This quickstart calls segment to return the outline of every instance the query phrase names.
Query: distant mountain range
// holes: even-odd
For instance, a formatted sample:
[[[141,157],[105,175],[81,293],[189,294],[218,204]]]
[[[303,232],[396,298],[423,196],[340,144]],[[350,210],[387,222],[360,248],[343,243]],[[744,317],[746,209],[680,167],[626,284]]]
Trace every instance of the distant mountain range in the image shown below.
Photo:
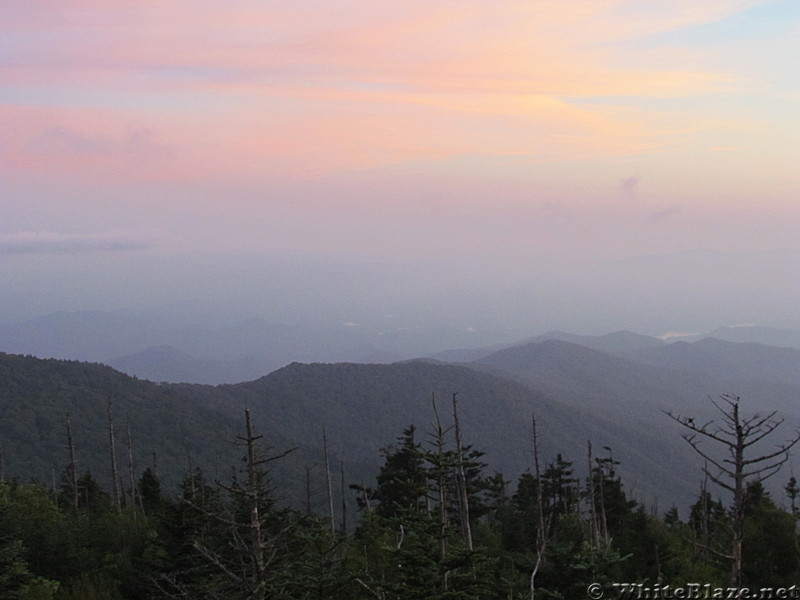
[[[745,343],[749,342],[781,347],[787,347],[800,348],[800,331],[771,328],[753,325],[718,328],[704,335],[684,336],[684,341],[698,341],[704,338],[714,338],[726,341]]]
[[[800,426],[800,349],[710,339],[675,343],[624,332],[594,338],[553,332],[512,346],[475,351],[472,357],[450,351],[455,363],[432,358],[383,364],[329,363],[292,363],[251,381],[226,385],[158,384],[136,379],[101,365],[0,354],[0,438],[6,475],[51,481],[66,465],[63,424],[67,413],[71,414],[80,468],[91,469],[101,480],[108,478],[107,409],[110,400],[120,437],[130,424],[134,463],[139,470],[155,459],[167,482],[174,486],[191,465],[201,466],[219,478],[238,463],[235,437],[241,426],[243,408],[252,407],[257,428],[274,449],[299,448],[277,467],[276,480],[286,483],[287,495],[296,502],[303,496],[308,472],[321,490],[322,430],[326,429],[334,464],[343,464],[348,482],[371,482],[380,464],[380,448],[392,444],[405,426],[416,424],[421,440],[427,440],[433,418],[433,398],[446,423],[451,423],[451,397],[456,394],[466,441],[485,451],[488,464],[511,480],[531,465],[531,417],[534,412],[542,434],[543,459],[550,462],[558,451],[585,473],[587,441],[591,441],[598,455],[610,449],[629,492],[649,504],[686,506],[697,492],[701,466],[664,410],[705,420],[719,417],[706,397],[726,393],[742,395],[744,411],[751,413],[777,409],[786,419],[784,436]],[[182,363],[186,374],[211,374],[218,361],[195,361],[176,348],[162,347],[151,351],[166,358],[152,362],[151,369]]]
[[[125,373],[153,381],[216,384],[253,380],[292,362],[337,362],[388,363],[425,356],[448,362],[471,362],[502,349],[550,339],[570,342],[607,353],[645,362],[654,361],[656,366],[669,366],[655,357],[669,345],[664,339],[623,331],[597,336],[590,336],[554,331],[521,340],[515,338],[508,332],[477,332],[455,327],[426,327],[418,325],[387,330],[350,323],[324,327],[319,325],[288,325],[257,318],[228,320],[125,311],[59,312],[29,320],[0,325],[0,352],[41,357],[97,362],[111,366]],[[773,329],[753,326],[722,328],[706,334],[669,337],[670,342],[696,342],[709,337],[725,341],[759,344],[800,349],[800,331]],[[486,339],[509,340],[500,343],[481,345]]]
[[[227,323],[206,322],[201,319],[177,319],[146,313],[81,311],[77,312],[60,312],[19,323],[0,325],[0,351],[48,358],[73,359],[104,363],[130,374],[156,381],[212,383],[233,382],[256,378],[288,363],[300,356],[305,360],[357,360],[373,351],[354,328],[343,327],[334,329],[292,327],[255,318]]]
[[[390,362],[417,357],[468,344],[479,344],[482,340],[498,337],[490,332],[479,334],[460,328],[411,326],[386,329],[346,322],[335,325],[288,325],[257,318],[238,320],[224,320],[194,316],[184,318],[147,312],[115,311],[111,312],[91,311],[62,312],[20,322],[0,324],[0,352],[52,358],[98,362],[112,366],[126,373],[154,381],[184,382],[218,384],[252,380],[294,361],[311,362]]]
[[[796,385],[800,385],[800,349],[788,347],[775,347],[757,343],[729,342],[714,338],[706,338],[694,343],[678,342],[659,347],[642,349],[629,355],[631,359],[658,367],[707,374],[733,381],[741,380],[772,381]]]

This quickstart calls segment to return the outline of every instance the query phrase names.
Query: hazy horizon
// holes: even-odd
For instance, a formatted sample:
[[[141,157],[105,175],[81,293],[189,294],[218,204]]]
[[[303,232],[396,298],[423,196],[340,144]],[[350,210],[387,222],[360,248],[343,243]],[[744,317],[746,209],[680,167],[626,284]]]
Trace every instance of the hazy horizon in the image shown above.
[[[1,323],[21,320],[60,310],[168,310],[226,318],[255,316],[273,321],[372,328],[447,327],[528,335],[554,329],[594,335],[627,328],[651,336],[747,323],[800,329],[800,199],[798,83],[793,57],[800,48],[800,5],[794,0],[632,2],[621,0],[396,3],[368,6],[358,2],[150,2],[121,5],[103,2],[39,0],[0,7],[0,203]]]
[[[374,332],[385,328],[434,327],[461,329],[512,339],[556,329],[593,336],[626,329],[654,337],[676,332],[688,334],[707,332],[722,326],[755,325],[800,329],[800,320],[793,309],[800,294],[800,283],[791,277],[799,254],[732,255],[708,250],[659,255],[645,255],[555,269],[533,265],[523,274],[517,264],[494,270],[475,264],[345,259],[313,255],[210,254],[205,256],[141,252],[134,261],[130,256],[50,255],[47,261],[24,255],[4,259],[3,322],[21,321],[60,311],[132,311],[212,323],[258,318],[271,322],[318,327],[350,326]]]

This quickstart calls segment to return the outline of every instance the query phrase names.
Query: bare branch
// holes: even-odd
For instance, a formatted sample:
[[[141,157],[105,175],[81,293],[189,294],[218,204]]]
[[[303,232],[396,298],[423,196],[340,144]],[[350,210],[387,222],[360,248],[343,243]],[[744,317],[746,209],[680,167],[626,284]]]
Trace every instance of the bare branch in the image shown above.
[[[723,430],[718,429],[712,432],[708,431],[708,427],[713,424],[713,421],[709,421],[701,426],[696,425],[693,418],[676,415],[669,411],[661,411],[665,414],[684,427],[694,432],[727,445],[730,442],[719,435],[728,433]]]
[[[770,465],[751,471],[743,473],[744,477],[752,477],[753,475],[757,475],[756,481],[763,481],[772,475],[788,460],[789,456],[787,455],[776,462]],[[765,476],[760,474],[768,471],[772,471],[774,468],[774,471]]]
[[[223,572],[229,579],[238,584],[242,583],[241,577],[232,572],[221,560],[217,555],[211,552],[197,541],[196,540],[192,546],[208,560]]]
[[[779,446],[772,452],[751,458],[746,458],[745,451],[774,432],[783,422],[783,418],[776,418],[777,411],[773,411],[763,416],[757,413],[746,418],[740,415],[740,397],[730,394],[722,394],[717,400],[710,398],[711,403],[722,414],[722,426],[716,426],[710,421],[699,427],[692,418],[665,413],[671,418],[691,432],[682,436],[706,462],[702,471],[714,482],[733,494],[731,527],[733,531],[731,553],[725,557],[731,560],[731,585],[737,587],[741,585],[742,557],[745,513],[744,504],[747,481],[761,482],[775,474],[789,458],[789,450],[800,441],[800,431],[794,438]],[[701,449],[698,435],[721,444],[728,452],[728,458],[717,460]],[[720,470],[715,476],[708,470],[709,462]]]
[[[683,437],[692,447],[697,453],[707,461],[710,462],[724,473],[730,476],[733,476],[733,471],[725,467],[716,460],[707,454],[701,449],[698,441],[696,441],[695,437],[691,435],[684,435]],[[724,459],[723,462],[727,462]]]
[[[720,557],[728,560],[733,559],[732,555],[722,552],[714,548],[693,540],[688,539],[684,537],[685,540],[690,542],[696,546],[703,549],[708,551]]]
[[[783,454],[788,458],[788,451],[800,441],[800,434],[792,441],[787,443],[786,445],[778,447],[776,451],[770,454],[753,459],[745,460],[741,461],[743,465],[755,464],[761,462],[767,461]]]
[[[363,580],[359,578],[355,578],[355,581],[358,583],[379,600],[385,600],[385,595],[382,590],[375,590],[366,584]]]
[[[757,413],[748,419],[744,419],[742,422],[742,426],[747,429],[749,428],[752,429],[758,428],[772,420],[777,413],[777,411],[773,411],[763,417]],[[775,421],[782,422],[783,420],[782,416]]]

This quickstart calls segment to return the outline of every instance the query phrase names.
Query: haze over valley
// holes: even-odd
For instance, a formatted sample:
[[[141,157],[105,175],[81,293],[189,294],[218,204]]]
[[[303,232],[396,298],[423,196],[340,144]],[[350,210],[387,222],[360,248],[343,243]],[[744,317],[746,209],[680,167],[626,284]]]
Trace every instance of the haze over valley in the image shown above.
[[[799,328],[795,309],[800,293],[800,278],[794,276],[797,258],[794,254],[736,255],[705,251],[639,257],[625,261],[588,263],[579,269],[536,263],[501,265],[495,271],[485,265],[429,262],[398,262],[244,255],[166,256],[140,251],[95,251],[73,254],[24,253],[2,257],[4,318],[0,325],[0,351],[106,363],[138,376],[154,380],[232,383],[258,377],[291,362],[386,362],[434,355],[443,351],[513,343],[553,330],[593,336],[623,330],[670,340],[700,336],[724,327],[759,325],[776,331]],[[757,337],[754,328],[741,327],[741,340],[796,346],[796,337]]]

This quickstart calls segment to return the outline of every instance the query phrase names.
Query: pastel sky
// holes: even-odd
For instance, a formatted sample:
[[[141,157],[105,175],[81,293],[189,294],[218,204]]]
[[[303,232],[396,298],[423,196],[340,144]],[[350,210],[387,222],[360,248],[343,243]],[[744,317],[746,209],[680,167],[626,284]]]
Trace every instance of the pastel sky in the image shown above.
[[[237,249],[409,259],[436,256],[508,261],[567,255],[613,257],[696,249],[764,251],[800,249],[800,68],[800,2],[793,0],[386,0],[371,2],[348,0],[136,0],[5,0],[0,7],[0,254],[107,251]]]

